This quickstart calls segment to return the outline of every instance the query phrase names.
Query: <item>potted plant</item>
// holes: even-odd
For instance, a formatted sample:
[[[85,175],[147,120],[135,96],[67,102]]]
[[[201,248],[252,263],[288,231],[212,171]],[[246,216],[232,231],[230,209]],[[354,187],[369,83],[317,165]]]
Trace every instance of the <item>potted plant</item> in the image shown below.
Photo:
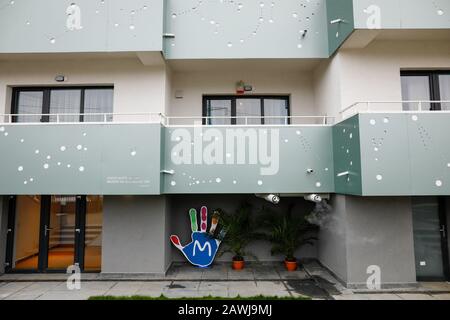
[[[271,242],[272,243],[271,252],[272,255],[278,254],[282,254],[286,257],[284,261],[287,271],[293,271],[297,270],[298,264],[295,254],[296,250],[305,245],[312,245],[317,238],[312,236],[312,232],[318,228],[312,225],[305,220],[303,216],[294,214],[292,213],[294,206],[290,205],[287,211],[283,214],[278,213],[266,208],[262,208],[264,212],[262,216],[260,225],[266,231],[262,233],[262,238]]]
[[[223,234],[222,245],[223,250],[219,253],[222,255],[225,253],[233,253],[232,264],[232,268],[235,270],[242,270],[245,265],[245,261],[244,257],[249,256],[253,256],[250,252],[246,251],[247,246],[254,240],[255,240],[256,234],[254,230],[254,225],[252,217],[252,206],[248,203],[244,202],[239,207],[234,214],[230,214],[220,211],[220,216]]]

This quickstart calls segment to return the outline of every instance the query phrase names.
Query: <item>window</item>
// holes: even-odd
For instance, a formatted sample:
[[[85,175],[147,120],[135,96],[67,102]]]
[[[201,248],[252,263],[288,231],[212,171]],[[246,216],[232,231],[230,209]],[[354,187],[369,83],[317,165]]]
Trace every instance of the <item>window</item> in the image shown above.
[[[59,87],[57,88],[15,88],[13,92],[12,114],[18,114],[12,118],[14,122],[58,122],[87,122],[104,121],[103,116],[98,114],[113,113],[113,87]],[[107,121],[112,121],[112,115],[107,115]]]
[[[289,118],[290,113],[289,106],[289,97],[285,96],[255,96],[203,96],[203,117],[205,117],[204,124],[213,125],[241,125],[246,124],[261,125],[259,124],[272,125],[290,123]]]
[[[402,99],[406,101],[450,101],[450,71],[403,71],[401,75]],[[422,106],[422,110],[450,110],[450,103],[424,103]],[[403,110],[408,111],[418,110],[418,103],[403,103]]]

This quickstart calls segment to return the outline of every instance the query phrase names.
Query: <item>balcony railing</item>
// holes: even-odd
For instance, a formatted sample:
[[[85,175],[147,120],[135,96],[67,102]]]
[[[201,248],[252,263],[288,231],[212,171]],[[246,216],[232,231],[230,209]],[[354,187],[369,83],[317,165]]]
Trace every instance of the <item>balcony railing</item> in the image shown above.
[[[404,101],[374,101],[356,102],[345,108],[340,111],[341,119],[346,119],[358,113],[367,112],[383,112],[387,113],[392,112],[434,112],[438,111],[443,112],[450,112],[450,101],[446,100],[428,100],[406,100]]]
[[[336,118],[327,116],[242,116],[230,117],[222,116],[196,117],[192,116],[182,117],[176,117],[167,116],[161,113],[60,113],[56,114],[4,114],[0,115],[0,123],[7,124],[79,124],[118,123],[158,123],[167,126],[185,126],[200,125],[223,126],[228,126],[233,124],[243,126],[252,126],[271,125],[276,126],[299,125],[333,125]]]

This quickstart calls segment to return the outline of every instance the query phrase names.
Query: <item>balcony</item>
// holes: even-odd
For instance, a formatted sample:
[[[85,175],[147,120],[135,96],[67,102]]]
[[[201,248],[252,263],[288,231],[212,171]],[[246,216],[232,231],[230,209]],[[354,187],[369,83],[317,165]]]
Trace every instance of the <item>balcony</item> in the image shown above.
[[[2,165],[0,169],[0,194],[94,194],[117,195],[202,194],[256,194],[275,193],[285,195],[340,193],[365,196],[450,195],[450,150],[448,146],[450,111],[421,111],[418,106],[445,105],[446,101],[421,102],[413,111],[397,111],[408,102],[396,102],[397,108],[392,108],[393,103],[371,103],[368,106],[378,106],[378,110],[363,110],[367,105],[359,104],[343,111],[349,115],[335,125],[331,117],[277,117],[274,125],[257,125],[253,116],[236,118],[237,125],[202,125],[212,119],[193,117],[168,117],[158,114],[20,115],[21,119],[29,118],[28,122],[16,122],[19,115],[5,115],[0,118],[0,147],[2,151]],[[55,122],[40,122],[41,118]],[[77,122],[81,118],[86,122]]]
[[[172,118],[157,114],[70,114],[34,115],[3,115],[0,127],[0,144],[4,157],[0,171],[0,194],[125,194],[238,193],[329,193],[334,191],[334,177],[332,147],[332,117],[277,117],[274,125],[252,125],[256,119],[246,116],[235,120],[243,125],[225,125],[203,126],[201,122],[208,122],[208,118]]]
[[[351,194],[367,196],[438,195],[450,195],[450,151],[448,147],[450,132],[450,111],[429,111],[430,108],[446,109],[450,105],[450,101],[406,101],[396,102],[388,101],[386,102],[371,102],[357,103],[342,111],[346,119],[338,124],[333,129],[334,143],[334,158],[336,169],[335,187],[337,193]],[[404,108],[411,111],[400,111]]]

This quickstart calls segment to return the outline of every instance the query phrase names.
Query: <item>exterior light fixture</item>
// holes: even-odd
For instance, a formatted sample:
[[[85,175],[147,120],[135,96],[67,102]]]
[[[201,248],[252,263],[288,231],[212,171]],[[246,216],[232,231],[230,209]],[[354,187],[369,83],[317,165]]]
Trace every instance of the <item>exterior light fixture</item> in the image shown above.
[[[63,82],[67,81],[67,78],[63,75],[59,75],[55,76],[55,81],[58,82]]]
[[[308,201],[310,201],[316,203],[321,203],[323,199],[322,198],[320,195],[316,194],[310,194],[305,196],[304,195],[304,199]]]
[[[255,195],[259,198],[261,198],[276,205],[280,203],[281,199],[280,196],[273,194],[257,194]]]

